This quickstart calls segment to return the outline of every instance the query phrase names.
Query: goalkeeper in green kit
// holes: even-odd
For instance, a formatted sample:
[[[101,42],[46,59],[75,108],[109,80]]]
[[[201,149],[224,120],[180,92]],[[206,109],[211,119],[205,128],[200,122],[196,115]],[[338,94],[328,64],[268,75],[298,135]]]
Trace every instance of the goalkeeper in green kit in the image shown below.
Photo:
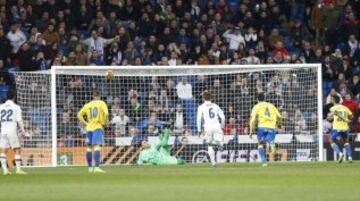
[[[137,165],[142,165],[146,164],[153,165],[180,165],[185,164],[185,161],[181,159],[171,156],[169,147],[168,142],[170,134],[170,129],[166,128],[164,132],[165,133],[159,134],[159,139],[160,141],[151,145],[146,141],[142,141],[142,150],[140,153],[139,158],[137,162]]]

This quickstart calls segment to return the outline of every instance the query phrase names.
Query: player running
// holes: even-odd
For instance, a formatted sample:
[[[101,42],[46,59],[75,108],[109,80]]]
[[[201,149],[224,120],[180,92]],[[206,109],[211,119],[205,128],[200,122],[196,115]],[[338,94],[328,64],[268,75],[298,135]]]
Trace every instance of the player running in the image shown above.
[[[180,165],[185,164],[185,161],[181,159],[171,156],[170,151],[168,144],[168,142],[170,134],[170,129],[166,128],[163,134],[159,134],[159,142],[151,145],[146,141],[142,141],[142,149],[143,149],[140,153],[139,158],[137,162],[137,165],[151,164],[154,165]]]
[[[339,147],[336,143],[337,138],[340,136],[344,141],[344,147],[346,151],[346,155],[348,156],[348,162],[352,162],[352,153],[351,147],[349,143],[349,125],[348,125],[351,120],[352,116],[352,112],[345,106],[339,104],[340,100],[341,99],[337,96],[333,96],[335,102],[334,106],[330,108],[330,116],[333,120],[333,126],[331,132],[331,145],[335,153],[339,156],[338,158],[338,162],[340,163],[342,162],[344,158],[344,154],[340,151]]]
[[[10,175],[11,173],[7,167],[7,159],[6,153],[9,148],[13,149],[15,156],[14,156],[16,168],[16,174],[23,175],[28,174],[21,169],[21,153],[20,138],[19,134],[25,135],[25,131],[23,122],[22,117],[22,111],[20,107],[16,103],[15,105],[16,91],[11,89],[7,93],[7,101],[3,104],[0,105],[0,120],[1,124],[0,145],[0,159],[3,171],[3,175]],[[18,128],[19,127],[20,131],[18,134]]]
[[[220,107],[216,104],[211,102],[211,94],[207,91],[203,92],[203,97],[204,103],[198,107],[197,116],[197,128],[200,136],[204,136],[206,142],[208,146],[208,153],[210,157],[211,164],[214,166],[216,165],[214,148],[216,145],[218,149],[221,150],[223,149],[223,145],[224,137],[223,130],[225,123],[225,117],[223,112]]]
[[[257,127],[258,150],[261,162],[263,167],[267,166],[267,160],[265,151],[265,147],[266,143],[270,144],[270,148],[273,153],[275,153],[275,144],[274,142],[276,134],[276,127],[281,125],[282,118],[279,112],[275,106],[269,102],[265,102],[265,96],[263,92],[258,95],[258,102],[253,108],[251,113],[250,124],[250,138],[251,138],[256,125]]]
[[[96,89],[93,93],[94,100],[91,101],[83,106],[83,107],[79,112],[77,116],[79,120],[82,124],[86,126],[86,137],[87,147],[86,158],[89,170],[89,173],[105,173],[105,171],[100,168],[100,162],[101,158],[100,154],[101,146],[104,141],[103,137],[104,133],[104,127],[106,126],[108,119],[108,109],[106,103],[100,99],[100,93]],[[92,165],[93,157],[95,162],[95,166],[93,169]]]

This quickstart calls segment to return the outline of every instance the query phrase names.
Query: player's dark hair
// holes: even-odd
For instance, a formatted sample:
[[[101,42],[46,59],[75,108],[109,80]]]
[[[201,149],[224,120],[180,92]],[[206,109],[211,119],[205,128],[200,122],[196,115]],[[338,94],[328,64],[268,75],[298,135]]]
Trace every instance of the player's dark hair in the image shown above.
[[[7,93],[7,99],[10,100],[14,100],[16,97],[16,90],[14,89],[9,89]]]
[[[95,89],[94,91],[93,89],[93,97],[100,97],[100,92],[99,91]]]
[[[338,95],[334,95],[332,96],[336,104],[337,102],[337,104],[340,103],[340,97]]]
[[[211,96],[210,92],[206,91],[204,91],[202,97],[203,95],[203,99],[206,101],[210,101],[211,100]]]
[[[259,93],[257,98],[259,102],[260,101],[265,101],[265,94],[263,93]]]

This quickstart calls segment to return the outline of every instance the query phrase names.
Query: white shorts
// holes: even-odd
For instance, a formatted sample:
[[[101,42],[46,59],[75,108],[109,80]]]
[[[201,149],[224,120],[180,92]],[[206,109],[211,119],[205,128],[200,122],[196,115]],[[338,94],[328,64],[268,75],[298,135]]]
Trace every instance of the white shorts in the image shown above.
[[[219,143],[223,144],[224,138],[223,130],[219,127],[210,127],[204,131],[205,139],[208,144],[215,144]]]
[[[0,134],[0,148],[20,148],[20,140],[18,135],[16,134]]]

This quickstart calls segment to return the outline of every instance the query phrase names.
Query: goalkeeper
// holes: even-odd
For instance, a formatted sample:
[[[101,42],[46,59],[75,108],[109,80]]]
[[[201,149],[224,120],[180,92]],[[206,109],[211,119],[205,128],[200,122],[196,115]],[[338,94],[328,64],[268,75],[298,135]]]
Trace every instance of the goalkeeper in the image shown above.
[[[164,132],[159,134],[159,139],[160,141],[151,145],[146,141],[142,141],[142,150],[140,153],[139,158],[137,162],[137,165],[142,165],[146,164],[155,165],[180,165],[185,164],[185,161],[181,159],[171,156],[169,147],[168,142],[170,133],[170,129],[166,128]]]

